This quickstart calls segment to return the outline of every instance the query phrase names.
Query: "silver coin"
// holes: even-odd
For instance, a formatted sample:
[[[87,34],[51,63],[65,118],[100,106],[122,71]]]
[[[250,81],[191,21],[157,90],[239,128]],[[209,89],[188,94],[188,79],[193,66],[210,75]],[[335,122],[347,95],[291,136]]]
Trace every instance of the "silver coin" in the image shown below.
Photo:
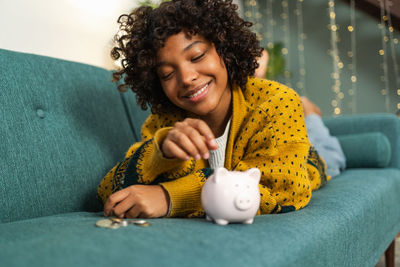
[[[113,223],[108,227],[106,228],[112,229],[116,229],[120,228],[121,224],[119,223]]]
[[[111,220],[107,219],[100,219],[102,220],[98,220],[96,223],[96,226],[99,227],[106,228],[110,227],[113,223]]]
[[[145,224],[148,222],[144,220],[132,220],[132,224],[133,223],[137,225],[141,224]]]
[[[113,229],[117,229],[120,228],[120,223],[114,222],[112,220],[108,219],[102,219],[98,221],[97,220],[96,225],[97,227]]]

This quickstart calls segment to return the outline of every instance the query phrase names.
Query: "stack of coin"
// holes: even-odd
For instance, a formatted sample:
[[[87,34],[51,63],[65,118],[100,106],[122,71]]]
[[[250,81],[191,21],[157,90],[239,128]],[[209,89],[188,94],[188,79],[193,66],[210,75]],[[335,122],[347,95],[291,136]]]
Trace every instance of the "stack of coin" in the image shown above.
[[[96,222],[96,224],[97,227],[99,227],[112,229],[116,229],[120,228],[120,224],[118,223],[113,222],[112,220],[107,219],[103,219]]]
[[[131,220],[116,218],[110,218],[106,219],[102,219],[96,222],[96,226],[104,228],[115,229],[117,229],[121,227],[126,227],[130,224],[133,224],[137,226],[146,227],[151,226],[151,223],[144,220]]]

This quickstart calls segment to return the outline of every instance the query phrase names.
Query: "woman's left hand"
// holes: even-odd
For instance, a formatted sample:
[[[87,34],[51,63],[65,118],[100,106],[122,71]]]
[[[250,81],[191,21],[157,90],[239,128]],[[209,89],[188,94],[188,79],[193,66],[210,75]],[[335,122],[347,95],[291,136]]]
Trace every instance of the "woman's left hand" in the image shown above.
[[[158,185],[133,185],[119,191],[111,195],[107,200],[104,206],[104,215],[109,216],[113,214],[120,218],[156,218],[166,216],[168,212],[169,202],[168,194],[162,186]]]

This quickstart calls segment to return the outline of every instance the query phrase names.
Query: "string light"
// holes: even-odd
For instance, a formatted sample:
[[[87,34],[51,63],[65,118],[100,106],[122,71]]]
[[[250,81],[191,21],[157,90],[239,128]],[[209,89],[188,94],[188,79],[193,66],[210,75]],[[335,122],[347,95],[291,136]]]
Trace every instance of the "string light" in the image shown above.
[[[347,29],[350,33],[351,37],[351,52],[350,50],[347,56],[351,58],[351,62],[353,62],[348,66],[352,73],[351,76],[351,88],[348,92],[351,97],[351,99],[350,106],[353,114],[357,112],[357,99],[356,101],[357,93],[357,72],[356,49],[356,28],[355,5],[355,0],[351,0],[350,3],[350,24]]]
[[[296,84],[300,91],[301,91],[302,95],[307,95],[306,88],[305,80],[306,76],[305,62],[304,49],[304,40],[306,36],[304,32],[303,25],[303,17],[302,6],[303,0],[297,0],[297,3],[295,12],[297,17],[298,35],[298,47],[299,63],[299,67],[300,81]]]
[[[269,49],[273,49],[274,47],[274,27],[276,23],[274,19],[272,11],[273,9],[273,4],[274,0],[268,0],[266,4],[266,8],[267,26],[267,30],[266,34],[267,38],[267,46]],[[269,59],[272,63],[274,60],[274,53],[270,53],[269,55]]]
[[[387,45],[385,41],[387,37],[386,32],[386,22],[388,18],[385,14],[384,0],[380,0],[380,24],[378,24],[379,27],[381,31],[382,43],[382,47],[378,52],[380,56],[382,56],[383,60],[383,64],[381,65],[383,70],[383,74],[381,78],[384,84],[384,88],[381,90],[381,94],[385,97],[385,103],[386,111],[390,113],[390,95],[389,86],[388,69],[387,50]]]
[[[281,4],[282,8],[282,14],[283,24],[282,28],[284,33],[284,47],[282,50],[283,56],[284,54],[286,64],[285,65],[284,78],[285,76],[285,82],[288,87],[292,87],[291,80],[291,74],[290,70],[291,68],[291,64],[289,55],[290,39],[290,34],[289,29],[290,25],[289,16],[289,1],[285,0],[282,0]]]
[[[337,116],[342,113],[342,99],[344,98],[344,94],[341,92],[340,71],[340,67],[343,67],[343,64],[340,59],[339,54],[337,43],[339,42],[338,33],[339,28],[336,24],[335,4],[334,0],[329,0],[328,4],[329,8],[328,7],[330,22],[329,27],[331,34],[331,49],[330,53],[332,57],[333,61],[333,72],[331,76],[334,82],[332,88],[335,94],[335,99],[331,103],[334,110],[333,115]]]
[[[399,68],[396,56],[395,49],[395,45],[399,44],[398,43],[398,41],[393,35],[393,27],[391,18],[390,5],[389,1],[385,0],[385,2],[387,10],[387,20],[389,28],[389,40],[388,40],[390,43],[391,53],[394,69],[397,91],[397,95],[400,96],[400,81]],[[397,109],[400,110],[400,100],[399,98],[397,105]]]
[[[255,33],[258,40],[258,41],[262,41],[263,39],[262,35],[260,32],[260,28],[262,28],[262,26],[260,22],[259,21],[260,18],[262,18],[262,14],[257,10],[259,10],[257,1],[255,0],[246,0],[245,2],[245,6],[247,10],[244,14],[247,18],[253,22],[253,29]]]

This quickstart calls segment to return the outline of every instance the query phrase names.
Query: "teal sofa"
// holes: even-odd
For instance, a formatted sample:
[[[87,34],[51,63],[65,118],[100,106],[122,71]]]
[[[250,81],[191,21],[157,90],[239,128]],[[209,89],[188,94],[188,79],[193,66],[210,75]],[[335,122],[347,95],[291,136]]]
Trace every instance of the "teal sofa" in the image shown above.
[[[300,211],[282,214],[257,216],[253,225],[234,224],[219,226],[202,219],[151,219],[151,227],[140,227],[132,225],[114,230],[95,227],[96,221],[102,218],[102,206],[96,198],[97,185],[108,170],[122,158],[127,148],[139,138],[140,126],[149,113],[139,110],[132,92],[120,94],[111,82],[111,72],[92,66],[29,54],[0,50],[0,227],[0,266],[7,266],[374,266],[400,230],[400,121],[395,115],[381,114],[346,116],[324,120],[333,134],[337,135],[345,148],[349,168],[314,194],[308,206]]]

